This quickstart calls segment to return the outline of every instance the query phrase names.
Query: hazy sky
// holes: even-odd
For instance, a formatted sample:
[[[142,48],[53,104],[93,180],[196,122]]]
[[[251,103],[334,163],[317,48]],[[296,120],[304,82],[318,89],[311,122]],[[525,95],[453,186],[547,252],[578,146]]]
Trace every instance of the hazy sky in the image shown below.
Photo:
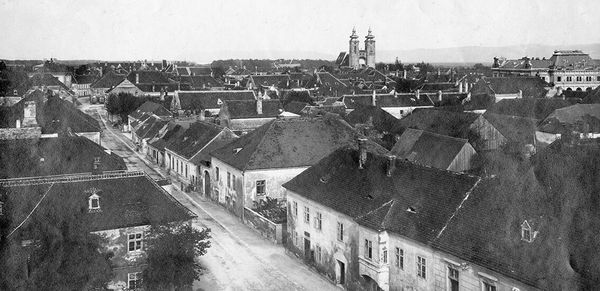
[[[263,57],[265,52],[294,56],[293,52],[305,52],[301,56],[312,55],[319,57],[334,56],[348,47],[348,38],[354,25],[362,41],[370,25],[376,38],[378,50],[391,50],[469,46],[500,46],[520,44],[580,44],[600,42],[600,1],[499,0],[493,1],[472,0],[466,1],[354,1],[303,0],[299,1],[267,0],[239,1],[203,1],[153,0],[135,1],[91,0],[0,0],[0,58],[37,58],[125,60],[156,59],[207,61],[218,58],[259,55]]]

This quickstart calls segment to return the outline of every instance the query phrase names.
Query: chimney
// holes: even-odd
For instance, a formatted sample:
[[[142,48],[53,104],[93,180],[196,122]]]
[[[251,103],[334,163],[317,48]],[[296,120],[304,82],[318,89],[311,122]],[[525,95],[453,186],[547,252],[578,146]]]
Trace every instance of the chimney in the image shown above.
[[[387,157],[387,162],[386,175],[387,177],[391,177],[396,167],[396,156],[394,155],[390,155],[388,156]]]
[[[102,174],[102,170],[101,159],[99,156],[95,156],[93,161],[92,168],[92,175],[95,175]]]
[[[139,73],[136,73],[135,76],[136,76],[135,81],[136,79],[136,84],[139,84]]]
[[[18,119],[16,121],[16,128],[21,128],[21,121],[22,120]]]
[[[199,120],[204,121],[205,119],[206,114],[204,109],[201,109],[199,113]]]
[[[519,90],[518,93],[518,98],[522,98],[522,94],[523,94],[522,90]]]
[[[437,97],[438,101],[437,99],[438,102],[442,102],[442,98],[443,94],[441,90],[440,89],[437,93]]]
[[[367,159],[366,143],[367,139],[365,138],[359,138],[358,141],[359,161],[359,169],[364,169]]]
[[[463,93],[463,89],[464,91],[463,87],[463,83],[462,81],[458,83],[459,89],[459,93]]]
[[[256,102],[256,110],[258,115],[262,115],[263,113],[262,102],[263,97],[259,94],[258,94]]]
[[[373,90],[372,97],[371,99],[372,103],[371,105],[374,106],[376,106],[376,92],[377,91]]]
[[[403,70],[403,79],[406,79],[407,77],[407,70]]]
[[[420,91],[418,88],[415,93],[415,98],[418,100],[420,100]]]

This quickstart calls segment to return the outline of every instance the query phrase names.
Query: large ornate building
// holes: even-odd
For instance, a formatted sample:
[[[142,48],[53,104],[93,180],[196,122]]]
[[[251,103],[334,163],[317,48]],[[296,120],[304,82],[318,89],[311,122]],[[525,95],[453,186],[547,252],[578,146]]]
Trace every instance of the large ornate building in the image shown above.
[[[350,37],[349,46],[349,52],[341,52],[336,60],[336,64],[340,66],[353,68],[354,69],[358,69],[366,66],[367,67],[375,68],[375,64],[376,56],[374,35],[369,27],[368,34],[365,38],[365,49],[360,51],[360,44],[359,37],[356,33],[354,28]]]
[[[600,60],[593,59],[587,54],[579,50],[556,50],[550,59],[542,58],[531,58],[525,57],[515,60],[508,60],[501,58],[494,58],[494,62],[492,69],[494,77],[521,75],[530,76],[538,76],[547,82],[552,83],[557,87],[561,88],[568,91],[590,91],[600,85]]]

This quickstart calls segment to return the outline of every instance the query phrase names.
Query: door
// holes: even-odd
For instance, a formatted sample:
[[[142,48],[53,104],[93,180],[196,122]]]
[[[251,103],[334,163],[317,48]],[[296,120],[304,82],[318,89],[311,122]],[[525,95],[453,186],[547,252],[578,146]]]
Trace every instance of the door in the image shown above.
[[[345,264],[342,262],[338,260],[337,260],[339,268],[339,272],[337,280],[341,285],[345,284]]]
[[[306,232],[305,231],[304,246],[304,255],[305,259],[310,260],[311,256],[310,241],[310,234]]]
[[[204,193],[205,197],[210,197],[210,176],[207,170],[206,172],[205,170],[204,175]]]

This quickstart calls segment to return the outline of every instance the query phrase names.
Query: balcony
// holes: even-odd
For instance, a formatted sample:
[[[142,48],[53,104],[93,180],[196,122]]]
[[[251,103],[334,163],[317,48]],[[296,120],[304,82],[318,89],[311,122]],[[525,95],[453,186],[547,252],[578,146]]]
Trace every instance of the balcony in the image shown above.
[[[375,258],[372,260],[367,259],[363,257],[359,257],[359,274],[364,278],[376,282],[380,290],[389,290],[389,264],[385,264],[381,262]]]

